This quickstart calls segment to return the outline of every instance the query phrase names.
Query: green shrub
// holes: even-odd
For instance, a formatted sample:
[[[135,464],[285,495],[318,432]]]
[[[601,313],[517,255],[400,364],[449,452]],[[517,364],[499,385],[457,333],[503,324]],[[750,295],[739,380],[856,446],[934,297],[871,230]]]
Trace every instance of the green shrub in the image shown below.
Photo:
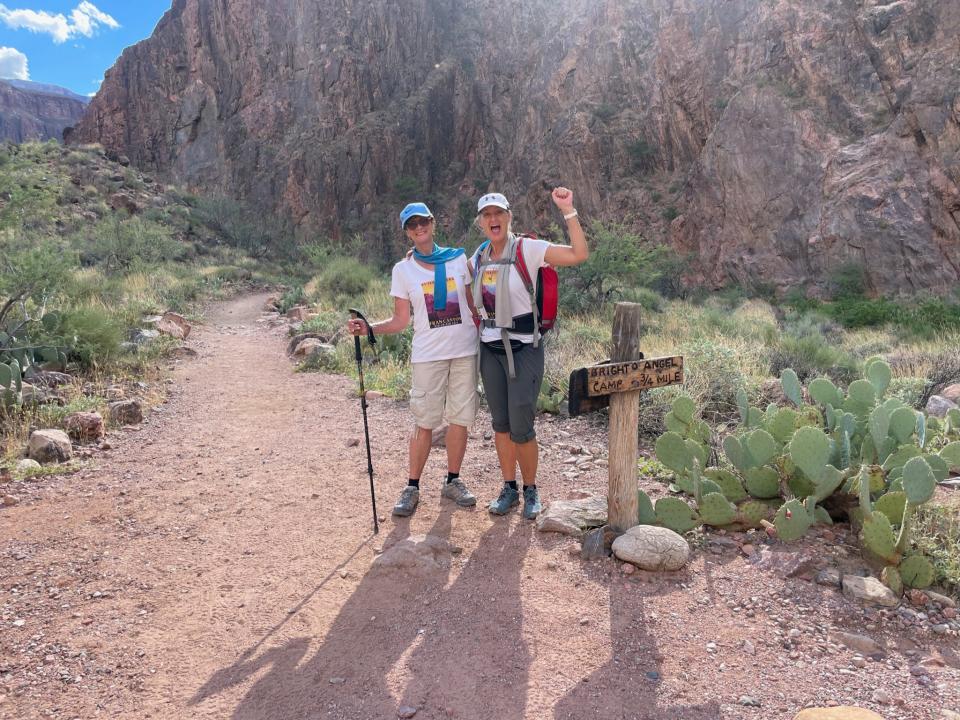
[[[680,215],[679,210],[673,206],[669,206],[660,214],[666,222],[671,222]]]
[[[71,359],[78,361],[86,369],[105,365],[116,359],[120,352],[124,329],[119,321],[107,310],[92,306],[88,306],[63,313],[61,332],[67,345],[71,348]]]
[[[627,151],[634,169],[642,173],[648,173],[655,169],[655,165],[657,157],[657,148],[645,138],[642,137],[630,143],[627,147]]]
[[[330,262],[320,276],[319,287],[328,298],[334,299],[342,297],[355,297],[364,292],[373,278],[373,271],[368,267],[352,257],[339,257]]]
[[[829,283],[832,299],[841,299],[862,298],[866,290],[866,271],[862,265],[853,261],[849,261],[840,265],[830,274]]]
[[[836,348],[827,345],[823,337],[807,335],[802,336],[782,335],[777,344],[770,350],[770,374],[777,377],[787,368],[792,368],[802,383],[819,376],[826,376],[844,385],[858,378],[860,374],[858,362],[846,353]]]
[[[283,293],[278,302],[278,310],[283,315],[295,306],[302,304],[306,300],[303,286],[296,286]]]
[[[684,359],[685,392],[693,398],[703,409],[704,416],[719,419],[731,418],[737,414],[737,392],[745,385],[745,379],[740,369],[737,352],[729,347],[712,340],[701,339],[694,341],[682,348]]]

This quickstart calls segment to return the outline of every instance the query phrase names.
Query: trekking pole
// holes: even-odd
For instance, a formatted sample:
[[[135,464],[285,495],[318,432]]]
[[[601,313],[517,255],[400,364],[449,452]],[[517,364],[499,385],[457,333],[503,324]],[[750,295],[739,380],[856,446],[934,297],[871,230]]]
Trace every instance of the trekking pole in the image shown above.
[[[354,335],[355,345],[355,356],[357,364],[359,379],[361,405],[363,418],[367,460],[367,467],[369,478],[373,514],[374,534],[379,534],[379,526],[376,505],[370,440],[368,427],[367,406],[363,375],[361,341],[359,336]],[[366,324],[368,340],[371,346],[376,344],[375,335],[369,323],[364,316],[358,309],[350,308],[349,312],[354,319],[362,320]]]

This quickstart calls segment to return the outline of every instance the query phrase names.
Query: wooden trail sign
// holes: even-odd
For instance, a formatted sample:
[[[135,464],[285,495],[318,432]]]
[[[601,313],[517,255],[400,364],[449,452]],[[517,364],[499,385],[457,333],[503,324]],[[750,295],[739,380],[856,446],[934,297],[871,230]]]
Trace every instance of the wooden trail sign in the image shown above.
[[[569,414],[573,416],[610,406],[609,443],[608,524],[624,531],[637,524],[638,517],[637,492],[637,474],[639,397],[642,390],[683,383],[683,356],[645,359],[639,348],[642,306],[631,303],[617,303],[615,307],[611,353],[611,361],[573,371],[570,376],[569,393]]]
[[[644,359],[643,354],[638,352],[640,359],[617,363],[603,363],[573,371],[570,376],[568,398],[571,416],[583,414],[609,405],[609,395],[615,393],[649,389],[683,383],[684,379],[683,368],[683,356],[678,356]]]

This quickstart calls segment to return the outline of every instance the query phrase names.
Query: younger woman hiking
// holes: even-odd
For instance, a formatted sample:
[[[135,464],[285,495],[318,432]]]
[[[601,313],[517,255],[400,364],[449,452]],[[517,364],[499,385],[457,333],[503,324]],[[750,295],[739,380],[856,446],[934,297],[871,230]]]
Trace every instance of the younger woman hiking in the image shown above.
[[[413,253],[393,266],[391,292],[394,299],[394,314],[390,319],[370,324],[375,334],[401,333],[408,325],[413,310],[414,331],[411,357],[412,379],[410,406],[416,424],[409,446],[409,479],[392,511],[395,516],[411,516],[419,501],[419,482],[431,448],[432,432],[446,419],[448,426],[446,437],[448,473],[440,495],[466,507],[476,505],[476,498],[458,476],[466,447],[468,429],[474,421],[477,412],[476,369],[478,335],[473,300],[469,293],[471,278],[463,249],[441,248],[434,243],[435,217],[424,203],[410,203],[400,213],[400,225],[413,247]],[[353,319],[348,322],[348,331],[355,335],[366,335],[367,327],[363,320]]]
[[[485,194],[478,202],[477,224],[487,239],[471,257],[471,267],[476,278],[473,289],[474,301],[482,316],[480,354],[480,373],[491,414],[497,453],[504,484],[499,496],[488,508],[492,514],[503,515],[520,502],[516,474],[518,463],[523,481],[523,518],[534,519],[542,509],[536,482],[538,451],[534,422],[538,397],[544,373],[544,351],[535,303],[538,270],[545,266],[572,266],[585,262],[590,252],[573,203],[573,194],[568,188],[558,187],[551,192],[552,200],[563,216],[571,244],[566,246],[532,238],[519,239],[511,232],[512,213],[507,199],[500,193]],[[530,286],[518,270],[518,255],[527,270]]]

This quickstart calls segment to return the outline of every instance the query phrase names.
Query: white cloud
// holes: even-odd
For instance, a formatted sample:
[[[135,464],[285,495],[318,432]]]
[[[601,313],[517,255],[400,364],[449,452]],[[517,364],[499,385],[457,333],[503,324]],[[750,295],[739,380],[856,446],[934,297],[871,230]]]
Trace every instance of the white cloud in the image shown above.
[[[15,48],[5,47],[0,47],[0,78],[6,78],[22,80],[28,80],[29,76],[27,56]]]
[[[88,0],[84,0],[71,11],[69,18],[61,13],[53,14],[48,12],[29,9],[11,9],[0,3],[0,21],[13,29],[26,29],[33,32],[49,34],[56,44],[62,43],[71,38],[80,35],[91,38],[101,25],[113,29],[120,28],[119,24],[114,18],[100,10]]]

